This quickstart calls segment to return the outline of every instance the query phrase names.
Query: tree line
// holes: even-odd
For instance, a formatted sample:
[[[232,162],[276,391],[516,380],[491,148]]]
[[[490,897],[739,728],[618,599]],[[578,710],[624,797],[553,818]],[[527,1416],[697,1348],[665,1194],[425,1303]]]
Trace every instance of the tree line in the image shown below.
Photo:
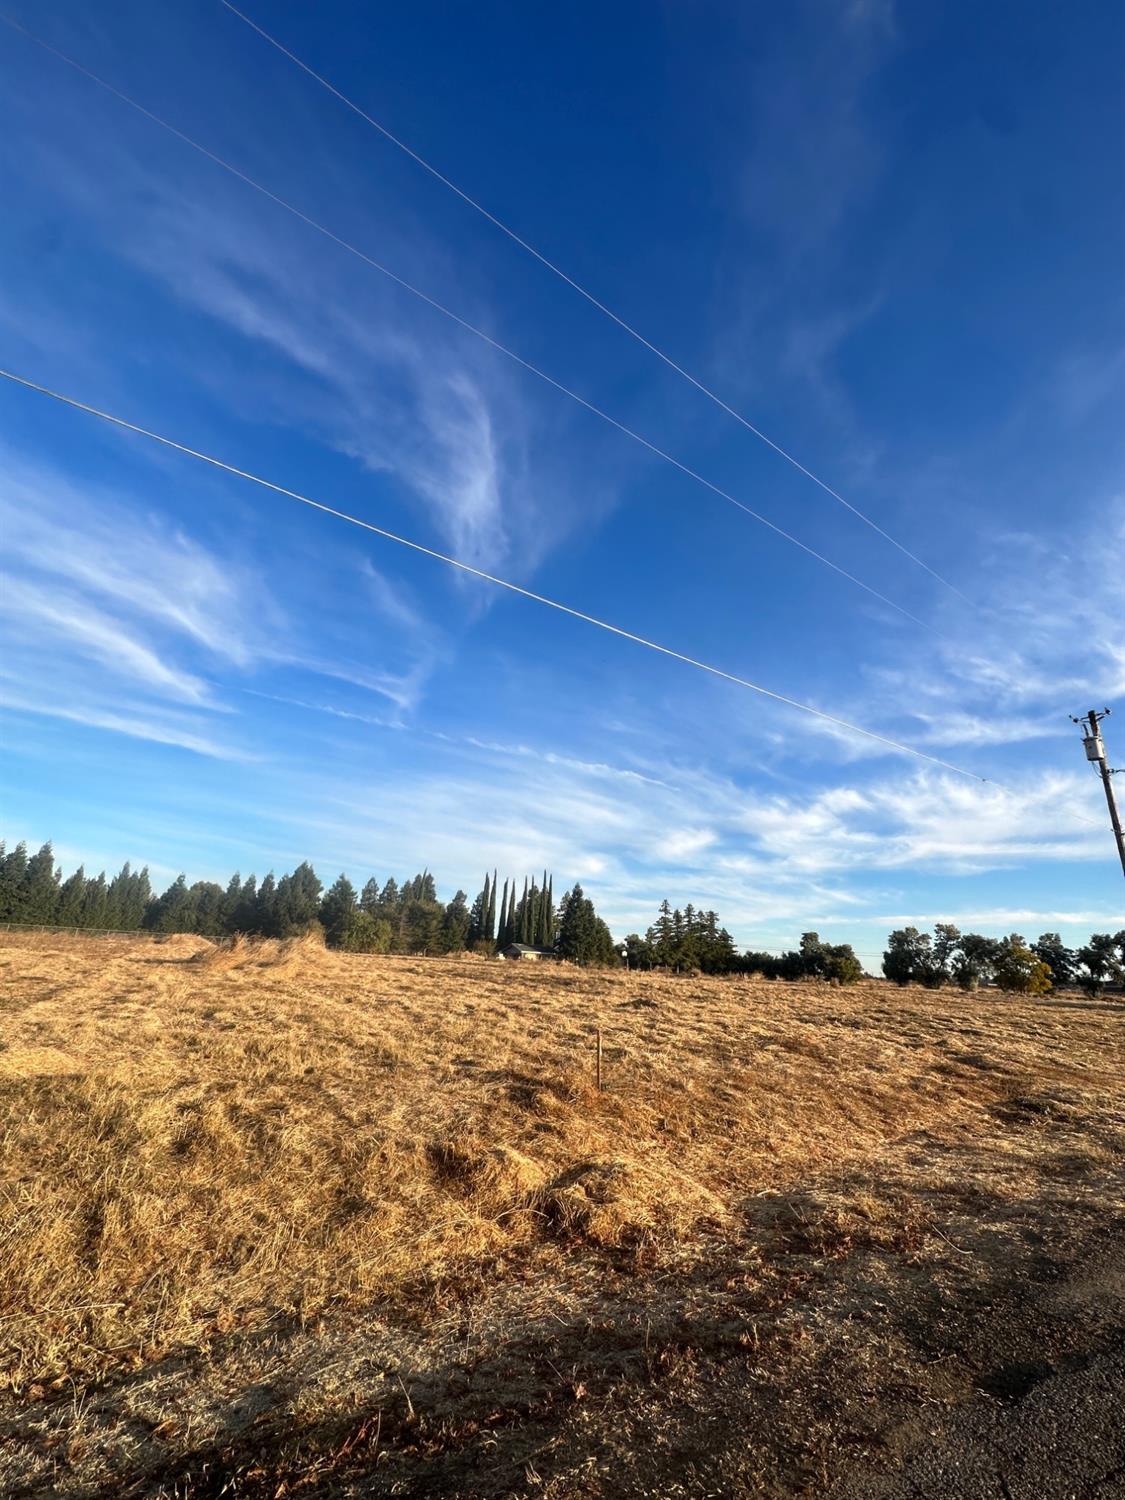
[[[799,950],[778,955],[750,950],[740,955],[731,936],[713,910],[699,911],[690,903],[682,909],[673,909],[666,898],[661,904],[656,920],[643,935],[631,934],[624,941],[625,956],[629,966],[643,970],[657,968],[708,974],[752,973],[773,979],[829,979],[845,984],[857,982],[863,975],[863,969],[850,944],[834,945],[823,942],[816,932],[803,933]]]
[[[913,982],[935,989],[951,983],[969,991],[990,983],[1008,991],[1042,995],[1052,989],[1075,985],[1093,996],[1110,987],[1125,987],[1125,928],[1114,934],[1093,934],[1087,944],[1073,950],[1064,945],[1058,933],[1047,932],[1030,944],[1017,932],[999,940],[972,933],[961,933],[955,925],[938,923],[932,936],[911,926],[890,933],[882,967],[885,977],[903,985]]]
[[[779,955],[751,950],[741,953],[714,911],[663,903],[645,934],[631,933],[620,946],[577,883],[555,903],[553,875],[503,879],[493,869],[471,904],[462,889],[444,904],[428,869],[404,881],[369,879],[359,891],[343,873],[327,890],[308,861],[279,878],[233,875],[226,885],[177,877],[161,894],[153,893],[147,868],[137,871],[127,862],[115,876],[87,876],[82,866],[64,879],[49,842],[31,855],[22,841],[9,851],[0,841],[0,922],[96,929],[194,933],[214,939],[238,933],[283,939],[321,927],[328,945],[355,952],[452,954],[469,950],[490,955],[518,942],[581,964],[613,965],[625,960],[630,968],[708,974],[759,974],[772,979],[821,979],[849,985],[864,975],[851,945],[825,943],[815,931],[802,934],[799,949]],[[1125,985],[1125,932],[1092,935],[1087,944],[1070,950],[1056,933],[1045,933],[1030,945],[1019,933],[996,940],[939,922],[931,935],[911,926],[891,932],[883,959],[883,975],[899,984],[956,985],[969,991],[988,984],[1034,995],[1075,984],[1091,994]]]
[[[358,892],[344,873],[326,890],[308,861],[279,878],[233,875],[226,885],[177,877],[160,895],[153,892],[147,867],[136,873],[127,862],[115,877],[87,876],[82,866],[64,880],[49,842],[31,855],[23,842],[8,851],[0,841],[0,922],[108,930],[189,933],[215,938],[240,934],[277,938],[296,936],[320,925],[328,945],[355,952],[448,954],[468,950],[491,954],[514,942],[542,949],[578,963],[613,963],[619,960],[610,932],[578,884],[564,894],[556,907],[551,873],[544,871],[542,880],[506,878],[501,889],[496,872],[485,876],[482,889],[470,905],[463,889],[443,904],[428,869],[404,881],[369,879]]]

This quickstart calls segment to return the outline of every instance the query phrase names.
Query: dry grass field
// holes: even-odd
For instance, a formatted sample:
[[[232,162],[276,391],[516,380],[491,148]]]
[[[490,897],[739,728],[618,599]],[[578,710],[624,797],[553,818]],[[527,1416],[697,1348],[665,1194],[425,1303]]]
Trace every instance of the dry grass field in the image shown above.
[[[584,972],[566,967],[335,955],[313,946],[0,934],[0,1492],[15,1496],[652,1496],[821,1494],[896,1465],[951,1409],[1016,1397],[1043,1371],[1118,1347],[1125,1319],[1120,1233],[1125,1224],[1125,1016],[1117,1003],[920,991]],[[604,1088],[594,1087],[594,1031],[604,1030]]]

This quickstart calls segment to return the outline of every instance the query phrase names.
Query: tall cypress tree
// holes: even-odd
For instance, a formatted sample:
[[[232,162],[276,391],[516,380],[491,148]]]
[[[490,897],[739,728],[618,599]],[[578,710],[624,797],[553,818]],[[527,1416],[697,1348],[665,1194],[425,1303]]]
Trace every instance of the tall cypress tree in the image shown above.
[[[489,876],[486,871],[482,892],[479,935],[481,939],[487,940],[489,936],[489,911],[494,899]]]
[[[529,881],[525,875],[524,888],[519,910],[519,934],[518,941],[525,945],[530,943],[529,920]]]
[[[508,934],[508,879],[506,878],[504,884],[499,909],[499,914],[496,938],[498,949],[506,946],[511,940]]]
[[[496,933],[496,897],[497,873],[494,869],[489,895],[487,910],[485,936],[486,940],[492,941]]]

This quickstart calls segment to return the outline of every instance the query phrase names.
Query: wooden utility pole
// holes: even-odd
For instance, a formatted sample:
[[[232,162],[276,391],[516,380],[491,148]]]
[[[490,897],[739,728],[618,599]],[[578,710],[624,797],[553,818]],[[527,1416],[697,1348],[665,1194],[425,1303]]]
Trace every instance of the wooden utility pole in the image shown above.
[[[1084,719],[1072,718],[1083,730],[1083,741],[1087,759],[1096,766],[1102,781],[1123,872],[1125,875],[1125,836],[1117,806],[1111,777],[1118,772],[1108,766],[1105,746],[1100,726],[1103,719],[1111,713],[1110,709],[1106,708],[1100,713],[1091,709]]]

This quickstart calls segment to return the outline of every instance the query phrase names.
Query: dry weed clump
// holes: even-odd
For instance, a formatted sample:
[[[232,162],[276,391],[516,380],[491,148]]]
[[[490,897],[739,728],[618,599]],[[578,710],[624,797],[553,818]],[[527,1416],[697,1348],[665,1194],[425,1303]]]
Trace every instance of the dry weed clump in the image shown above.
[[[921,1211],[862,1189],[831,1201],[795,1198],[826,1173],[872,1171],[896,1142],[964,1139],[1015,1114],[1033,1124],[1064,1108],[1120,1122],[1122,1034],[1089,1008],[864,986],[848,991],[820,987],[327,953],[316,941],[101,940],[12,933],[0,942],[0,1370],[14,1393],[153,1362],[174,1349],[205,1349],[233,1330],[310,1324],[333,1311],[376,1305],[409,1313],[519,1267],[544,1279],[580,1258],[674,1252],[705,1237],[743,1232],[824,1257],[861,1242],[909,1249],[927,1232]],[[605,1089],[593,1087],[593,1027],[605,1032]]]
[[[193,960],[217,971],[248,966],[289,972],[310,963],[328,967],[334,956],[326,947],[321,933],[311,933],[291,938],[276,939],[236,934],[230,937],[213,941],[205,939],[188,939],[206,945],[180,950]]]

